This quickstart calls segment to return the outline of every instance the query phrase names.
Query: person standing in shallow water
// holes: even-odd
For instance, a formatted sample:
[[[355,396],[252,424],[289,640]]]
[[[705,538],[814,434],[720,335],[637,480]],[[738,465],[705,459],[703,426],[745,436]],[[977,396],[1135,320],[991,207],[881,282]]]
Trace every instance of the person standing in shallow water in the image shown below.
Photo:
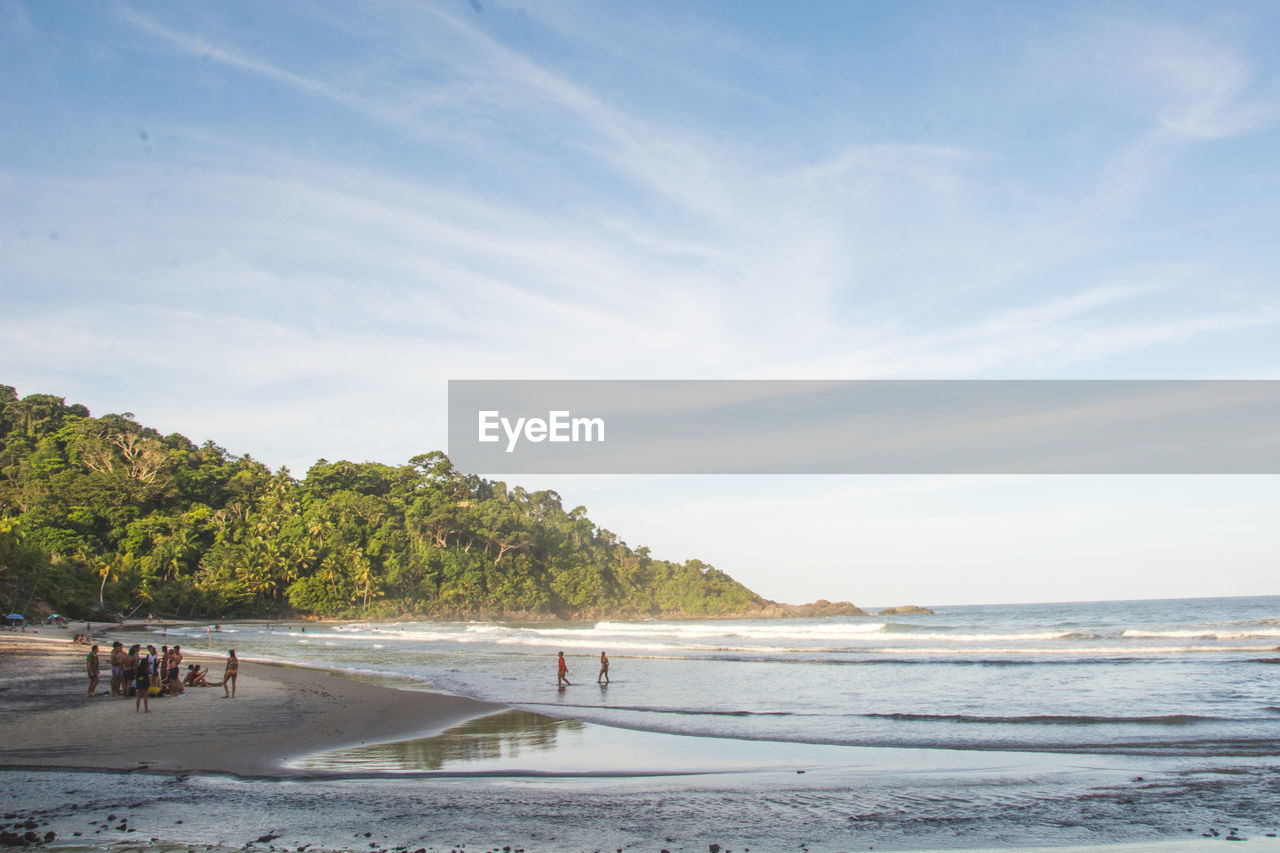
[[[564,651],[558,652],[558,686],[567,686],[571,684],[567,677],[568,670],[566,661],[564,657]]]
[[[606,685],[609,684],[609,660],[603,650],[600,656],[600,671],[597,679],[598,683]]]

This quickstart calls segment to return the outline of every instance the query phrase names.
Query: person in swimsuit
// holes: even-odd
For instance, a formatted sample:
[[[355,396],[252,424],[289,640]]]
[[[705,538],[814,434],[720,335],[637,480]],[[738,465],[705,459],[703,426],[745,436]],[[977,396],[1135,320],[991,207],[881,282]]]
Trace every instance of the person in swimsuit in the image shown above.
[[[136,645],[130,649],[130,658],[132,662],[135,679],[136,696],[135,705],[135,713],[142,710],[149,714],[149,692],[151,681],[151,669],[148,659],[139,655],[140,646]]]
[[[98,655],[99,650],[97,645],[93,645],[90,652],[86,658],[87,675],[89,682],[86,698],[94,696],[99,679],[100,669],[100,663]]]
[[[191,687],[201,686],[199,687],[215,686],[208,683],[206,679],[209,670],[198,665],[192,664],[188,666],[187,674],[184,680],[185,685]]]
[[[571,684],[567,677],[568,670],[563,651],[558,652],[558,677],[557,686],[566,686]]]
[[[125,656],[124,648],[120,641],[115,641],[112,646],[109,661],[111,665],[111,679],[110,690],[113,695],[122,695],[125,691],[123,684],[123,663]]]
[[[149,684],[155,687],[158,693],[161,680],[160,658],[156,648],[152,645],[147,646],[148,653],[145,659],[145,664],[149,674]]]
[[[133,693],[139,662],[138,653],[140,646],[135,644],[128,651],[122,660],[121,669],[121,695],[126,698]]]
[[[183,657],[180,646],[175,645],[171,651],[171,655],[169,673],[168,678],[176,683],[179,679],[180,667]]]
[[[609,682],[609,661],[605,652],[602,651],[600,657],[600,670],[597,681],[599,683],[607,685]]]
[[[239,663],[234,650],[230,650],[222,683],[224,687],[224,698],[235,698],[235,690]]]

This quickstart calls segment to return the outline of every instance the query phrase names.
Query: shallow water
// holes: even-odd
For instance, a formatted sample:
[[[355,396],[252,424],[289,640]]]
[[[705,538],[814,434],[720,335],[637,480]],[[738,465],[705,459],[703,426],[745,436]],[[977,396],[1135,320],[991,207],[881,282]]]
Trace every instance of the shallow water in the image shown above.
[[[230,625],[207,635],[203,625],[172,630],[167,637],[197,649],[235,647],[241,657],[319,665],[400,686],[441,690],[566,718],[654,732],[833,745],[1187,756],[1275,756],[1280,748],[1280,597],[939,608],[937,614],[867,618],[546,624],[439,623]],[[555,689],[555,658],[565,650],[574,687]],[[595,683],[601,649],[612,658],[610,686]]]

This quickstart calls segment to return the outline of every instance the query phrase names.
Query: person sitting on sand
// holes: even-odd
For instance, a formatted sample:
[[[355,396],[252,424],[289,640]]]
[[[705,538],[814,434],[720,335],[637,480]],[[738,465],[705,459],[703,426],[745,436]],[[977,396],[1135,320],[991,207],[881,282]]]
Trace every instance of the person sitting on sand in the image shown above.
[[[609,661],[605,652],[602,651],[600,657],[600,670],[597,681],[606,685],[609,683]]]
[[[224,698],[235,698],[235,692],[239,661],[234,650],[229,650],[223,681],[221,683],[224,688]]]
[[[86,659],[87,676],[89,681],[86,698],[93,697],[95,694],[99,679],[100,672],[99,649],[97,645],[93,645]]]
[[[191,687],[201,687],[218,686],[207,681],[207,677],[209,670],[198,665],[192,664],[188,666],[187,674],[184,680],[185,685]]]
[[[557,686],[570,686],[571,684],[567,677],[568,670],[566,661],[564,657],[564,651],[558,652],[558,677]]]

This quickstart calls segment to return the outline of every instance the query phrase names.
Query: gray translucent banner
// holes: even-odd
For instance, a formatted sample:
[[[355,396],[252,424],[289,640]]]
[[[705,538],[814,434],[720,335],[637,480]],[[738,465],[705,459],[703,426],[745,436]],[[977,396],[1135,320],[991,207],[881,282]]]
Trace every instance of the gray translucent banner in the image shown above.
[[[566,474],[1280,474],[1280,381],[1043,381],[453,381],[449,382],[449,456],[460,470],[481,474],[561,473]]]

